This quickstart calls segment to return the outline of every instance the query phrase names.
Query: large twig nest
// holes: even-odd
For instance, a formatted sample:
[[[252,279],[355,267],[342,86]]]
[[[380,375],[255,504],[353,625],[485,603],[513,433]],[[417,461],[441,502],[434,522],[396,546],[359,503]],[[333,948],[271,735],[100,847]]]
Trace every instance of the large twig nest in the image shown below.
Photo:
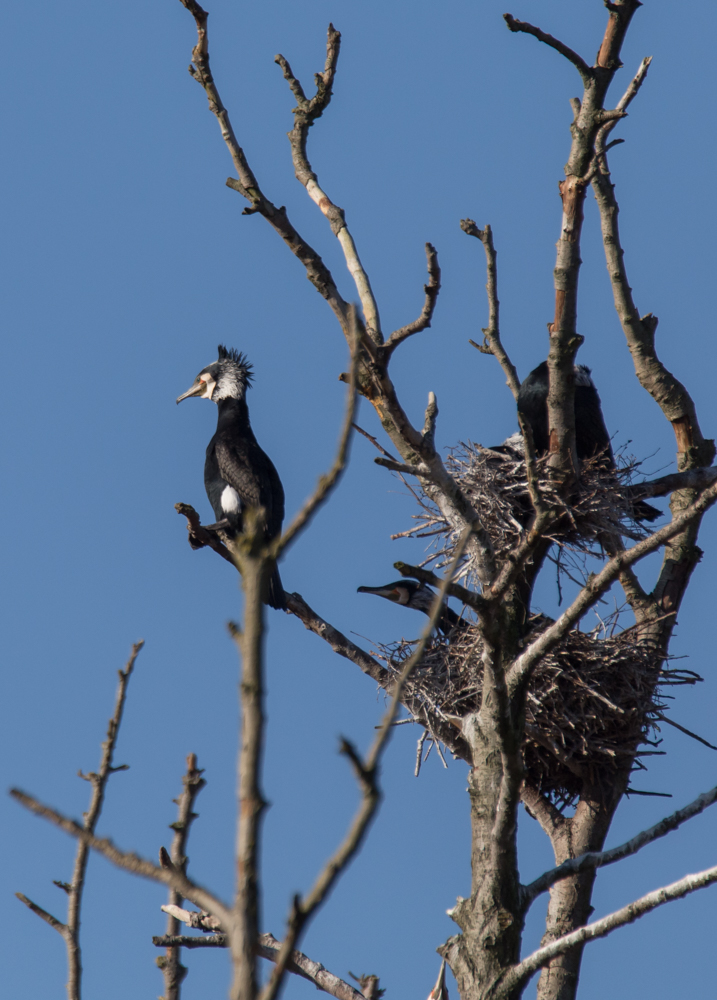
[[[469,442],[460,444],[450,451],[445,464],[477,512],[481,525],[489,535],[499,561],[515,548],[522,538],[533,513],[527,485],[525,461],[522,452],[522,439],[517,434],[499,451]],[[604,455],[582,462],[580,480],[568,502],[561,497],[547,471],[547,458],[537,459],[538,485],[545,503],[564,514],[550,538],[562,546],[581,553],[590,553],[593,546],[606,536],[618,534],[637,539],[646,533],[635,520],[633,508],[626,488],[637,466],[634,462],[624,462],[616,469],[607,468]],[[393,537],[432,537],[433,555],[425,562],[440,567],[450,562],[460,529],[449,524],[432,501],[419,489],[412,489],[421,509],[412,528]],[[469,584],[478,584],[471,557],[466,556],[459,576]]]
[[[542,660],[531,677],[526,703],[526,734],[523,753],[527,780],[561,807],[575,802],[586,782],[605,788],[641,744],[649,743],[658,716],[666,708],[659,693],[659,684],[693,683],[699,678],[692,672],[662,669],[660,658],[634,628],[604,636],[604,626],[592,633],[572,630],[559,646]],[[448,636],[435,638],[408,683],[405,697],[413,716],[435,740],[438,724],[445,739],[446,723],[452,724],[457,740],[449,748],[458,756],[465,756],[456,721],[479,707],[482,689],[481,639],[477,625],[455,628]],[[416,642],[403,640],[379,651],[392,673],[398,673]],[[552,622],[540,614],[532,619],[527,641],[533,639]]]

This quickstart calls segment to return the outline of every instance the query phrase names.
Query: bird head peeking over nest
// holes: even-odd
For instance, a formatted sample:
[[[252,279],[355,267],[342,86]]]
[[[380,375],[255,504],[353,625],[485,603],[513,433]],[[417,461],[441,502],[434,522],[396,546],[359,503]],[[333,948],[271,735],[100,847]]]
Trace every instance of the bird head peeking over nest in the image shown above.
[[[368,593],[383,597],[390,601],[422,612],[430,617],[436,595],[435,591],[425,583],[407,579],[403,579],[378,587],[359,586],[356,592],[363,593]],[[447,634],[457,626],[463,628],[466,624],[445,602],[436,626],[439,631]]]
[[[194,396],[211,400],[215,402],[228,398],[243,399],[253,379],[253,370],[245,355],[235,350],[218,345],[218,360],[205,368],[199,373],[190,389],[177,398],[177,404],[188,397]]]

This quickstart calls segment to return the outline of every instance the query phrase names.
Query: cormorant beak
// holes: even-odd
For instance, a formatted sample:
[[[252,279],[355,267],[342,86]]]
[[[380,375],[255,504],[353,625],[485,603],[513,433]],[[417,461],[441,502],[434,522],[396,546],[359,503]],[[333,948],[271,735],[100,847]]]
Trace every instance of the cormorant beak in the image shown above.
[[[394,602],[400,602],[400,595],[398,589],[392,586],[385,586],[375,587],[361,586],[357,588],[357,593],[368,593],[383,597]]]
[[[190,388],[176,399],[177,404],[188,397],[195,396],[205,397],[211,399],[214,388],[216,384],[213,380],[209,381],[198,377]]]

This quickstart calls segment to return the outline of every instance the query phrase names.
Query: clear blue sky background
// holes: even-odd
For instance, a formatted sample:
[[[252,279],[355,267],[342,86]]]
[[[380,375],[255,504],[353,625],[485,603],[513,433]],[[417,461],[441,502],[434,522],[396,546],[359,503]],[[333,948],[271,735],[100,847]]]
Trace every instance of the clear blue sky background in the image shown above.
[[[292,514],[331,460],[342,410],[346,348],[334,319],[280,239],[223,184],[232,166],[202,91],[186,72],[196,29],[179,1],[141,4],[31,1],[6,8],[2,113],[4,522],[2,756],[4,779],[79,817],[90,791],[75,771],[96,767],[120,667],[137,637],[147,640],[131,685],[117,757],[132,769],[113,778],[99,832],[152,858],[168,841],[186,755],[193,750],[207,774],[189,850],[193,875],[227,898],[232,888],[237,659],[224,623],[241,612],[234,573],[210,552],[191,552],[175,501],[191,502],[210,517],[202,482],[203,457],[216,414],[207,402],[173,403],[223,341],[246,352],[257,370],[249,403],[257,436],[280,470]],[[493,444],[515,430],[514,406],[497,365],[467,345],[486,322],[483,249],[458,229],[462,216],[493,225],[498,252],[503,338],[523,376],[546,355],[560,209],[557,187],[569,146],[570,98],[580,92],[577,72],[552,50],[505,29],[502,3],[270,2],[252,5],[213,0],[209,24],[213,70],[241,141],[265,190],[326,259],[347,298],[355,297],[336,240],[293,176],[287,139],[293,102],[273,56],[282,51],[307,87],[322,64],[329,19],[344,33],[334,103],[310,135],[311,158],[327,190],[346,212],[389,330],[415,317],[422,303],[425,240],[438,247],[444,281],[433,327],[401,348],[392,371],[408,412],[419,421],[429,389],[437,393],[441,447],[465,438]],[[630,276],[641,311],[657,313],[660,357],[691,388],[705,434],[715,434],[714,244],[714,3],[649,0],[633,19],[615,100],[647,53],[655,57],[646,85],[617,133],[628,141],[611,154]],[[416,731],[404,726],[391,745],[385,769],[386,800],[369,842],[305,938],[304,950],[338,974],[376,972],[392,998],[426,996],[439,969],[435,949],[454,929],[444,911],[469,890],[466,767],[430,758],[419,780],[412,777]],[[339,733],[366,747],[383,705],[372,683],[289,616],[270,611],[266,790],[264,927],[280,937],[290,894],[306,888],[345,828],[358,798],[347,768],[336,752]],[[420,617],[354,591],[394,578],[393,561],[420,559],[420,544],[388,539],[409,525],[412,505],[361,438],[336,496],[282,565],[283,580],[340,629],[376,642],[419,633]],[[11,896],[20,890],[62,918],[65,897],[51,882],[70,878],[74,843],[4,798],[0,911],[4,994],[17,998],[61,997],[66,973],[63,941]],[[712,995],[717,889],[662,909],[586,952],[580,997],[621,1000]],[[91,859],[82,932],[88,998],[154,997],[163,991],[150,936],[163,931],[165,891]],[[611,302],[594,203],[588,199],[579,325],[611,432],[647,462],[646,472],[673,469],[673,434],[653,402],[639,389]],[[696,571],[672,647],[707,683],[677,692],[674,718],[714,741],[713,597],[716,541],[713,515],[702,532],[705,557]],[[600,875],[594,903],[599,916],[653,888],[716,862],[717,812]],[[671,730],[638,787],[673,794],[673,800],[633,798],[622,807],[609,841],[616,844],[715,784],[715,754]],[[560,36],[592,62],[607,17],[600,0],[522,0],[511,12]],[[225,952],[188,954],[187,999],[225,996],[229,974]],[[551,863],[544,835],[523,816],[521,872],[529,880]],[[535,598],[543,611],[555,610],[555,582],[547,580]],[[526,949],[539,943],[541,904],[526,932]],[[286,997],[314,997],[313,986],[292,979]],[[376,416],[364,403],[359,422],[377,434]]]

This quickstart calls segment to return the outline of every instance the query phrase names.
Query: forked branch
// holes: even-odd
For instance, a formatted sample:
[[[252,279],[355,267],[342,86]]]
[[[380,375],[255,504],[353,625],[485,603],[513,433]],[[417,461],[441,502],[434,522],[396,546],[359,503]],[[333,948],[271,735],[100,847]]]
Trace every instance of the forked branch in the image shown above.
[[[353,238],[346,224],[344,210],[335,205],[320,185],[308,159],[307,150],[308,130],[327,107],[330,101],[340,46],[340,34],[330,23],[327,38],[327,54],[324,74],[316,74],[317,93],[311,100],[307,99],[300,83],[294,76],[287,60],[281,55],[276,55],[275,60],[280,66],[297,101],[297,106],[294,110],[294,126],[289,134],[294,168],[296,176],[314,202],[330,223],[332,231],[341,245],[347,267],[354,281],[363,310],[368,335],[379,345],[383,342],[378,309],[368,275],[360,260]]]
[[[237,178],[228,178],[227,185],[238,192],[250,202],[250,206],[244,210],[244,214],[260,214],[267,220],[305,267],[309,279],[328,302],[345,331],[347,304],[340,295],[331,273],[318,253],[300,236],[291,223],[285,208],[274,205],[264,194],[250,167],[246,156],[235,135],[227,110],[223,104],[209,66],[207,23],[208,13],[194,0],[180,0],[193,16],[197,27],[198,41],[192,52],[191,76],[205,89],[210,110],[217,118],[223,139],[229,151],[237,173]]]
[[[69,885],[63,884],[68,896],[68,910],[67,923],[63,923],[20,893],[15,894],[21,901],[62,935],[66,945],[68,958],[68,973],[67,992],[69,1000],[80,1000],[82,973],[81,950],[79,938],[82,900],[89,852],[87,839],[81,838],[78,843],[72,879]],[[109,720],[106,740],[102,745],[102,755],[98,772],[77,773],[92,785],[92,794],[89,809],[84,815],[83,834],[93,836],[102,808],[107,782],[113,773],[127,769],[128,765],[114,766],[113,762],[115,749],[123,714],[128,684],[138,655],[144,644],[140,641],[133,645],[129,659],[124,670],[118,671],[119,681],[113,716]]]
[[[564,636],[595,603],[625,569],[659,548],[699,519],[705,511],[717,501],[717,482],[703,491],[697,500],[687,508],[668,525],[639,542],[631,548],[620,552],[610,559],[599,573],[590,578],[571,606],[516,659],[508,672],[507,678],[509,689],[513,692],[526,680],[532,670],[547,652],[553,649]]]
[[[526,907],[538,896],[562,879],[586,870],[601,868],[619,861],[636,853],[647,845],[677,829],[685,822],[701,813],[717,801],[717,786],[699,796],[691,803],[638,834],[622,845],[602,852],[593,852],[569,859],[557,867],[546,872],[524,888],[524,896]]]
[[[169,856],[172,866],[186,875],[187,856],[186,851],[190,827],[196,816],[193,810],[195,801],[197,796],[206,783],[202,777],[203,771],[198,768],[196,754],[190,754],[187,759],[187,770],[183,778],[183,791],[176,802],[178,807],[177,819],[171,824],[174,834]],[[181,964],[179,946],[168,946],[166,956],[157,959],[157,964],[162,971],[165,983],[165,992],[163,1000],[179,1000],[181,984],[187,971]],[[179,934],[179,920],[173,910],[179,909],[183,897],[174,888],[170,888],[168,903],[164,909],[168,916],[166,933],[169,937]],[[164,857],[160,853],[160,861]]]
[[[331,973],[320,963],[314,961],[300,951],[294,950],[287,965],[287,971],[300,976],[311,982],[320,990],[340,1000],[364,1000],[363,995],[348,983]],[[183,947],[192,948],[211,947],[228,948],[227,936],[219,933],[210,936],[168,935],[153,938],[153,944],[158,947]],[[276,962],[282,944],[270,934],[261,934],[258,940],[256,950],[257,955],[272,962]],[[205,915],[176,908],[178,919],[183,920],[189,926],[205,926],[197,919]]]
[[[9,791],[13,798],[30,811],[55,825],[69,835],[86,844],[117,867],[134,874],[165,885],[174,887],[185,898],[218,917],[223,928],[229,928],[231,924],[231,913],[227,906],[207,890],[173,868],[169,869],[158,866],[133,852],[127,852],[117,848],[109,838],[100,838],[89,833],[77,822],[18,789],[14,788]]]
[[[639,899],[595,922],[578,929],[537,950],[506,973],[492,991],[492,997],[496,1000],[512,996],[540,969],[544,967],[554,958],[577,946],[606,936],[618,928],[633,922],[661,905],[681,898],[693,892],[717,882],[717,866],[698,873],[691,874],[676,882],[647,894]]]
[[[499,313],[499,301],[497,291],[497,267],[496,260],[497,254],[494,246],[491,227],[487,224],[482,231],[472,219],[463,219],[460,223],[461,229],[468,235],[476,237],[483,244],[486,256],[487,272],[487,282],[486,287],[489,309],[488,327],[482,330],[485,343],[480,345],[471,340],[468,341],[482,353],[494,355],[499,362],[506,376],[507,383],[515,399],[517,400],[520,387],[520,382],[515,367],[510,360],[500,338]]]

